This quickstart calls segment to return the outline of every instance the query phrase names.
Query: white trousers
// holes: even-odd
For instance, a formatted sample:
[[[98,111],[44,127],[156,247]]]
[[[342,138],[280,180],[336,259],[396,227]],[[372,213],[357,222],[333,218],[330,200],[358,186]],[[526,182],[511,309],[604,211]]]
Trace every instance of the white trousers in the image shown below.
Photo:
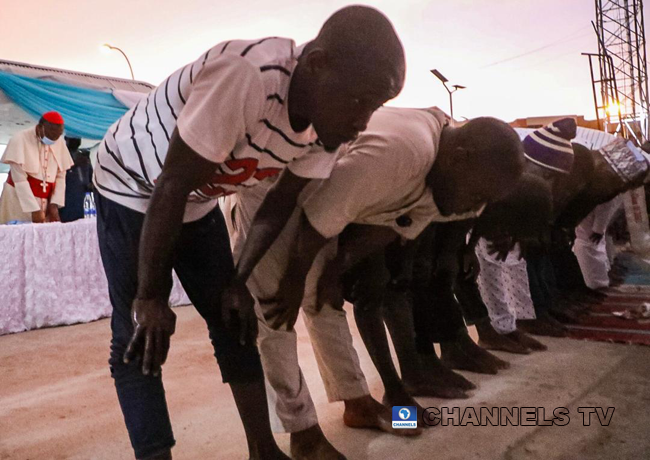
[[[605,237],[599,243],[595,243],[587,239],[577,237],[574,243],[573,251],[579,263],[585,284],[592,289],[609,288],[610,282],[608,274],[611,267],[609,261]]]
[[[478,286],[483,300],[488,310],[493,328],[501,334],[507,334],[516,331],[516,319],[536,319],[534,307],[530,293],[526,262],[523,258],[519,260],[519,244],[509,253],[505,262],[499,261],[492,255],[488,254],[488,242],[481,237],[476,249],[477,256],[480,264],[480,273],[478,279]]]
[[[610,283],[608,274],[611,267],[607,244],[607,228],[621,205],[622,199],[620,195],[608,202],[597,206],[575,229],[576,238],[574,244],[573,251],[579,263],[585,284],[592,289],[608,288]],[[604,235],[599,243],[592,242],[590,238],[594,232]]]
[[[297,234],[300,214],[298,209],[294,213],[281,234],[254,270],[248,282],[248,287],[255,298],[259,322],[258,345],[266,378],[267,393],[272,429],[276,432],[294,432],[304,430],[318,423],[316,411],[298,361],[297,347],[299,339],[295,331],[274,330],[265,322],[263,313],[277,305],[273,300],[277,293],[279,283],[286,269],[291,248]],[[345,313],[325,305],[319,313],[316,309],[316,297],[317,281],[325,263],[336,255],[336,241],[332,241],[317,257],[308,275],[301,310],[328,398],[330,402],[352,399],[368,395],[369,391],[353,342]],[[255,213],[260,206],[266,192],[264,183],[236,195],[229,195],[222,204],[232,241],[235,260],[237,260]]]

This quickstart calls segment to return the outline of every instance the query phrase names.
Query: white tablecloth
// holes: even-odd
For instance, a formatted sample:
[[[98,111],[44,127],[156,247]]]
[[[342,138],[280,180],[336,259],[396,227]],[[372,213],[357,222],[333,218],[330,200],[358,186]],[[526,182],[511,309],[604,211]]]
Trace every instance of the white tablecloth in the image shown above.
[[[0,335],[43,327],[92,321],[110,315],[111,309],[108,294],[107,282],[101,261],[97,239],[95,219],[87,219],[65,224],[58,223],[31,225],[0,226]],[[190,303],[175,275],[170,303],[174,306]]]

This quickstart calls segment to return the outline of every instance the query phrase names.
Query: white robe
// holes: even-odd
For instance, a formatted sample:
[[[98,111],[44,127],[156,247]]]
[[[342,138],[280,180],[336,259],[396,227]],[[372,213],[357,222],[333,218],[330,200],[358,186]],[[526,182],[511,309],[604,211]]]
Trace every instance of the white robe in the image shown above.
[[[44,210],[48,203],[55,204],[60,207],[65,206],[65,172],[74,164],[62,135],[53,145],[49,146],[42,143],[36,134],[35,127],[31,127],[15,134],[10,140],[0,162],[10,165],[11,175],[14,185],[5,184],[0,201],[0,225],[15,220],[26,222],[31,222],[31,213],[40,210]],[[35,197],[27,180],[27,176],[55,184],[54,190],[49,202],[40,198]],[[47,170],[43,171],[46,157],[47,159]]]
[[[608,275],[610,268],[606,244],[606,232],[610,222],[622,203],[622,197],[619,195],[612,200],[596,207],[575,229],[576,237],[573,249],[581,269],[585,283],[590,289],[599,289],[608,287],[610,283]],[[599,243],[592,242],[589,237],[594,233],[598,233],[604,236]]]

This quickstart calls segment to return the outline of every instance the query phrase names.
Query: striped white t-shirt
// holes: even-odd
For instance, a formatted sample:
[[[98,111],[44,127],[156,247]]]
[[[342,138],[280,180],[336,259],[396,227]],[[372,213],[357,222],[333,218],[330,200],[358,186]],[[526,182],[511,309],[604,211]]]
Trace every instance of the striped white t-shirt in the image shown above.
[[[291,78],[301,51],[292,40],[273,37],[251,41],[236,40],[218,44],[192,63],[175,72],[110,127],[99,148],[93,183],[102,195],[131,209],[144,213],[165,160],[172,132],[177,128],[183,141],[196,152],[217,165],[210,183],[191,193],[185,211],[184,222],[200,219],[217,205],[217,198],[257,184],[266,178],[277,175],[287,166],[297,176],[320,179],[329,177],[337,155],[324,151],[312,126],[298,134],[291,129],[288,113],[288,95]]]

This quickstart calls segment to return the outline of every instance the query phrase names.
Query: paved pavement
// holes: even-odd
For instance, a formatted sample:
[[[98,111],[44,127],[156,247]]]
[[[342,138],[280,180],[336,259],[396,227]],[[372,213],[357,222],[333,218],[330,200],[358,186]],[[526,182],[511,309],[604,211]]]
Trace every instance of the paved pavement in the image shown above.
[[[633,460],[650,458],[649,416],[650,400],[650,348],[645,347],[560,339],[542,339],[549,347],[549,351],[523,356],[499,354],[511,362],[511,368],[495,376],[465,375],[479,385],[471,399],[460,401],[421,399],[422,405],[454,407],[467,418],[471,407],[480,417],[480,408],[506,407],[510,410],[525,407],[542,407],[548,419],[555,408],[563,407],[568,410],[569,422],[566,426],[442,426],[430,429],[416,439],[401,439],[370,431],[348,429],[341,421],[342,403],[327,403],[310,345],[299,322],[301,361],[326,435],[350,459],[456,459]],[[102,320],[95,323],[40,330],[0,337],[0,460],[49,459],[109,460],[133,458],[106,363],[109,343],[109,321]],[[222,384],[210,347],[205,326],[192,307],[177,308],[178,324],[164,378],[177,442],[174,454],[175,460],[218,459],[246,459],[245,438],[228,387]],[[374,397],[382,397],[381,383],[354,329],[362,365]],[[596,416],[592,415],[591,426],[584,426],[579,407],[615,407],[609,426],[601,426]],[[277,435],[280,446],[288,452],[288,434]]]

